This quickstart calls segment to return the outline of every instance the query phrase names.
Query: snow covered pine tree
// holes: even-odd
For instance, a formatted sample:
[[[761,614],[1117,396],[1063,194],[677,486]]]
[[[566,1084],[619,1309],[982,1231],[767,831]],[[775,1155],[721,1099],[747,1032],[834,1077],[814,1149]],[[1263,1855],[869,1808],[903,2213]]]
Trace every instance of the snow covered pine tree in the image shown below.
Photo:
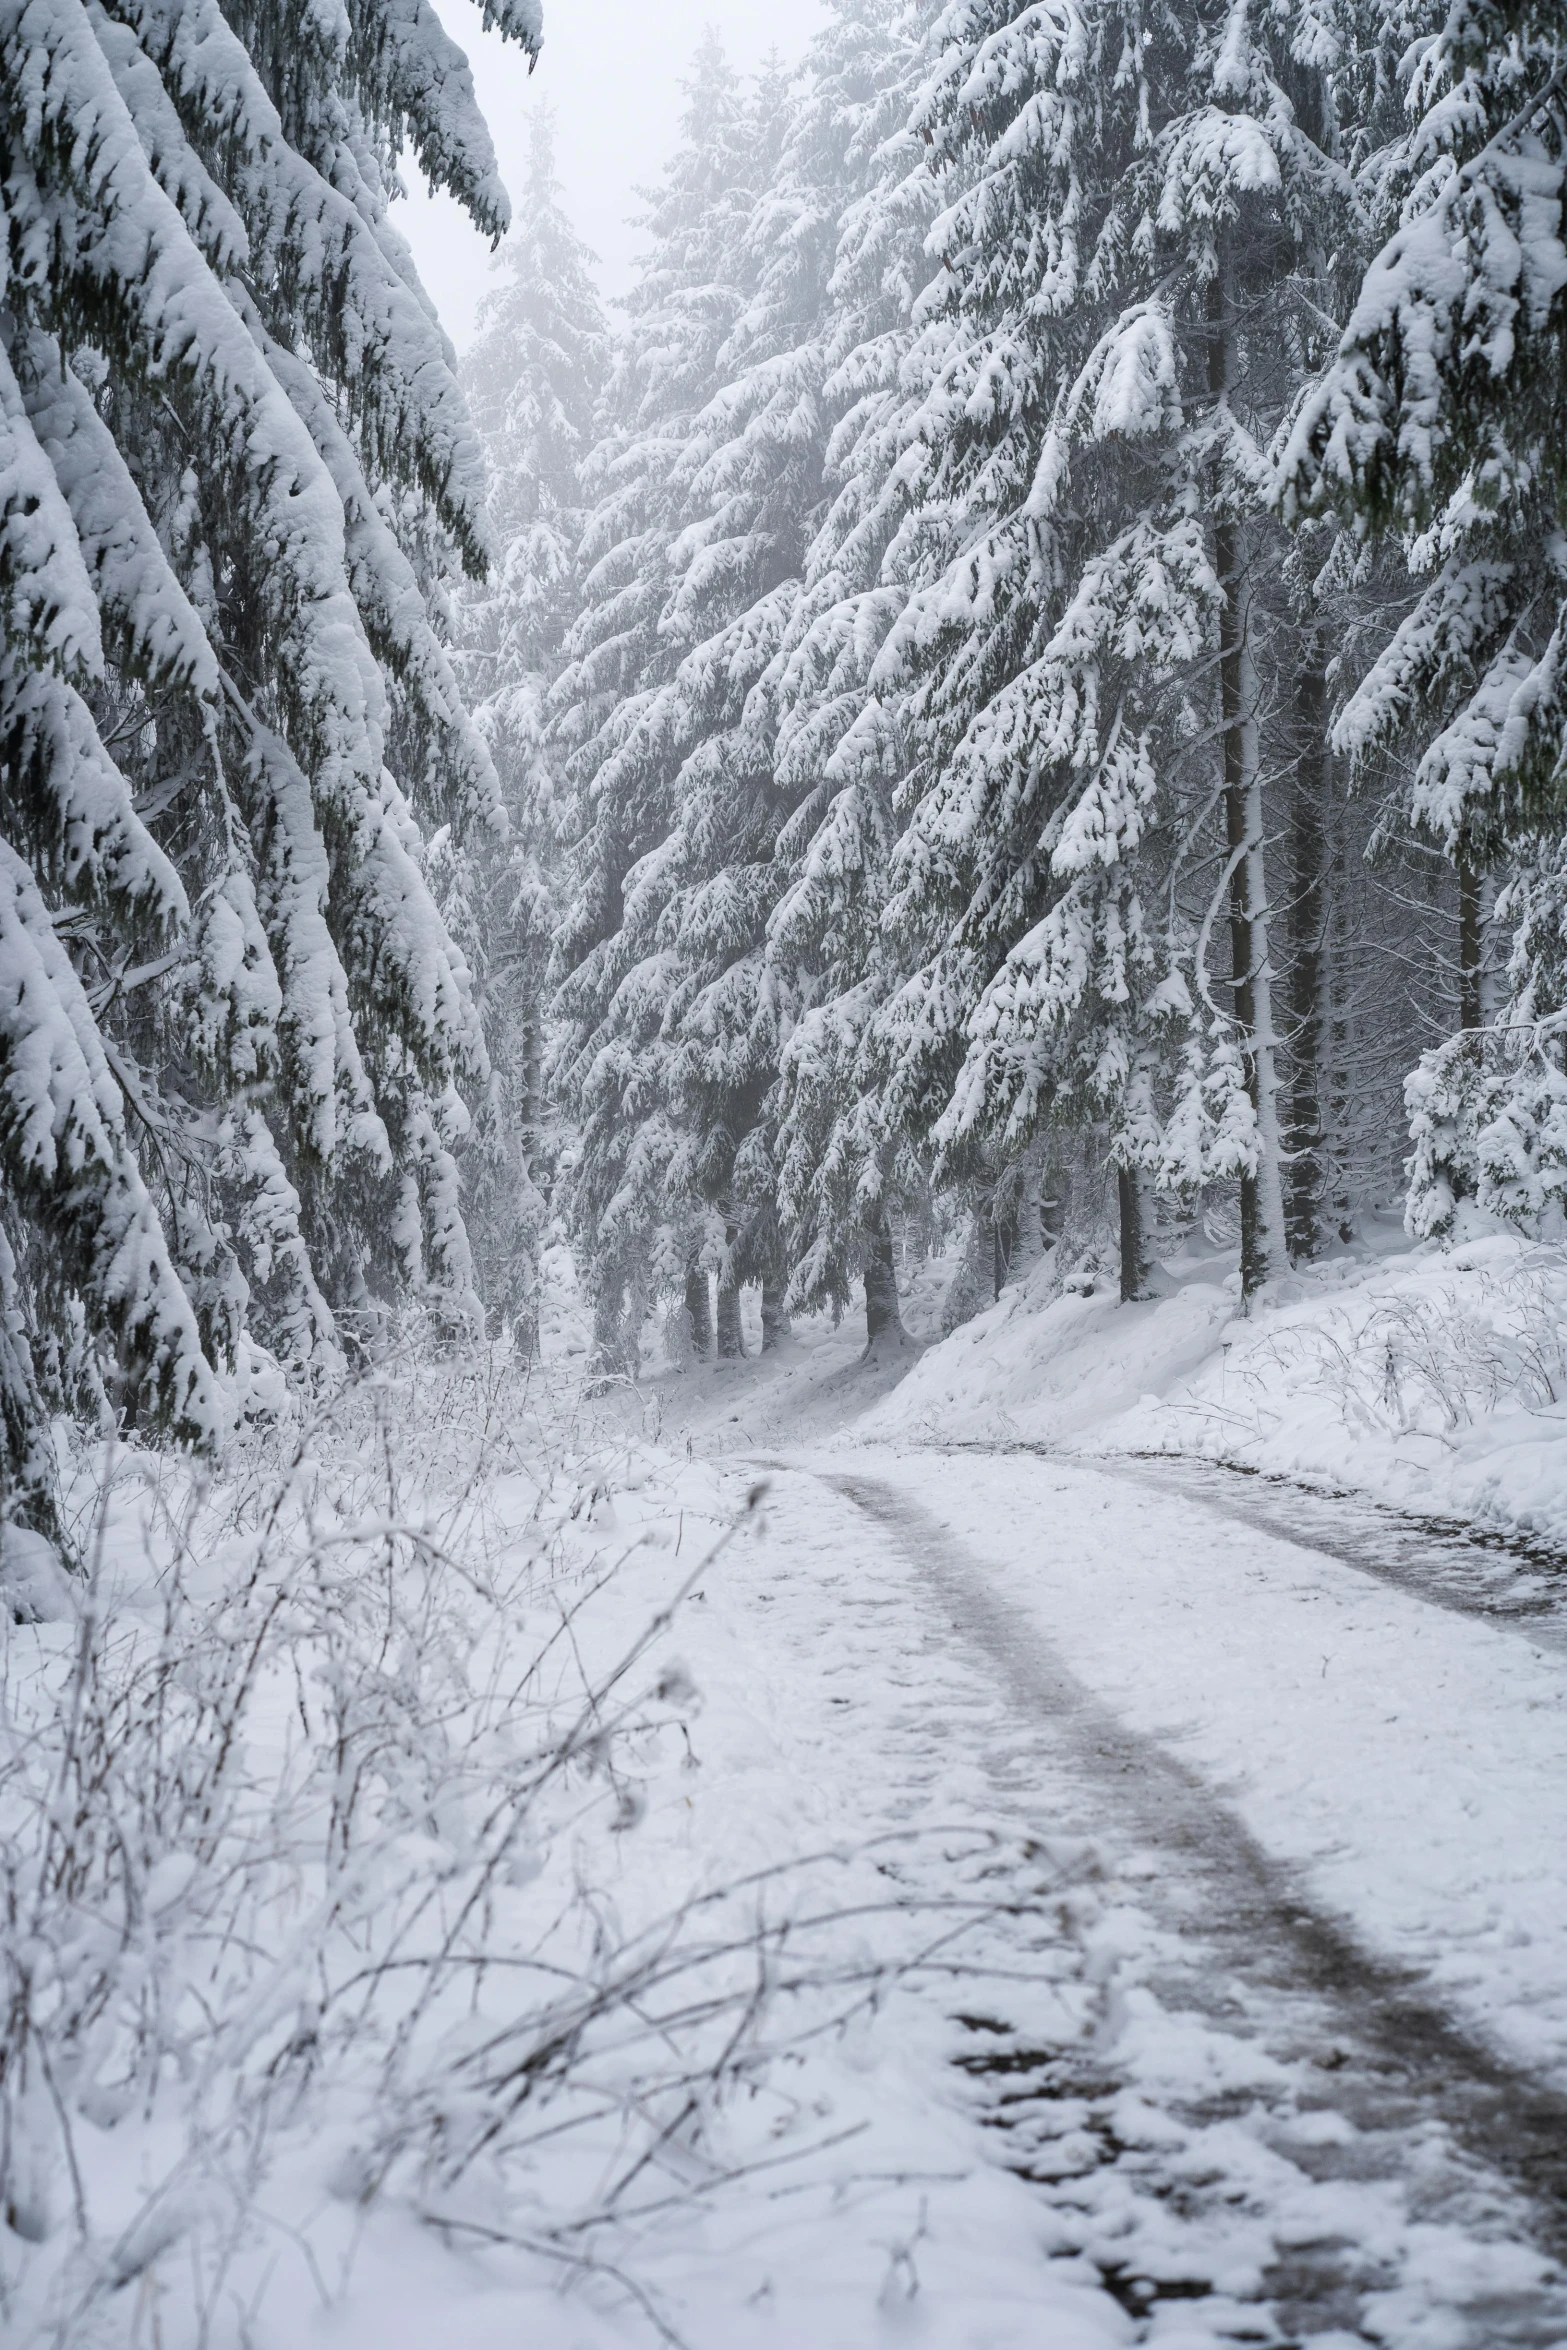
[[[554,1160],[544,1082],[546,984],[560,892],[561,833],[569,804],[560,743],[546,734],[546,703],[562,669],[565,634],[579,606],[578,554],[585,518],[579,476],[609,360],[609,337],[588,254],[567,220],[555,174],[552,115],[542,106],[531,117],[530,156],[519,227],[495,258],[504,283],[486,299],[461,379],[489,462],[496,562],[488,581],[465,590],[456,604],[454,662],[477,728],[493,756],[510,825],[504,839],[489,827],[444,828],[431,843],[430,874],[438,903],[470,965],[490,1059],[490,1076],[476,1103],[473,1129],[457,1153],[465,1181],[465,1215],[487,1313],[526,1337],[535,1325],[537,1260]]]
[[[815,45],[803,130],[815,117],[815,146],[835,154],[844,200],[825,313],[816,331],[825,469],[823,508],[765,691],[773,711],[775,787],[790,811],[778,834],[766,956],[791,1017],[773,1110],[778,1212],[791,1255],[790,1305],[844,1307],[856,1277],[866,1282],[868,1346],[898,1350],[904,1341],[896,1280],[893,1219],[927,1203],[927,1169],[907,1133],[889,1118],[873,1015],[903,973],[882,931],[887,879],[907,761],[901,706],[879,678],[878,655],[907,601],[911,560],[923,537],[915,522],[918,469],[910,460],[908,421],[931,363],[914,301],[929,272],[924,243],[944,192],[908,116],[929,67],[933,7],[844,0]]]
[[[371,0],[310,12],[190,0],[3,0],[0,35],[6,290],[0,340],[0,543],[6,599],[0,670],[0,1348],[6,1512],[50,1530],[49,1408],[84,1401],[197,1444],[217,1435],[254,1330],[299,1371],[335,1357],[342,1319],[409,1280],[462,1320],[476,1313],[451,1149],[467,1122],[456,1081],[486,1066],[467,973],[436,912],[422,868],[420,819],[502,822],[493,763],[462,709],[429,599],[449,560],[483,566],[481,463],[444,338],[386,212],[403,146],[495,236],[509,218],[467,66],[423,0]],[[536,0],[486,0],[486,21],[537,52]]]
[[[768,68],[744,112],[714,50],[698,56],[695,106],[659,210],[647,305],[634,319],[622,362],[628,384],[650,375],[634,430],[618,418],[591,462],[608,491],[589,534],[598,553],[563,725],[581,733],[610,652],[636,661],[641,694],[612,703],[574,764],[585,792],[581,897],[562,939],[573,968],[560,998],[573,1026],[561,1073],[585,1124],[574,1226],[608,1317],[600,1337],[606,1360],[630,1361],[609,1320],[634,1320],[651,1287],[685,1300],[693,1336],[705,1347],[708,1267],[718,1268],[718,1352],[740,1352],[739,1283],[760,1283],[763,1348],[785,1328],[788,1250],[805,1249],[794,1300],[843,1303],[851,1276],[877,1266],[891,1328],[897,1318],[880,1156],[836,1150],[825,1133],[844,1088],[822,1088],[815,1056],[781,1147],[791,1029],[844,964],[847,939],[822,887],[826,857],[802,861],[830,800],[841,830],[855,820],[829,753],[864,701],[864,667],[899,600],[867,589],[881,546],[855,482],[834,499],[824,469],[880,415],[869,379],[889,365],[907,309],[932,186],[902,133],[921,50],[920,18],[890,0],[837,0],[790,86]],[[712,190],[700,240],[692,236],[681,202],[694,184]],[[785,892],[790,916],[770,929]]]
[[[883,296],[904,274],[898,231],[922,216],[897,139],[883,144],[880,179],[844,222],[834,326],[861,407],[836,430],[828,477],[842,481],[779,699],[778,774],[817,765],[839,789],[814,836],[797,817],[783,837],[792,868],[771,925],[772,955],[804,1008],[782,1054],[781,1143],[796,1292],[842,1299],[873,1198],[917,1198],[922,1159],[949,1194],[972,1197],[998,1279],[1014,1255],[1020,1211],[1051,1161],[1114,1169],[1125,1295],[1145,1281],[1151,1189],[1239,1199],[1247,1290],[1319,1244],[1327,1225],[1398,1179],[1387,1102],[1430,1029],[1422,999],[1441,988],[1422,897],[1371,807],[1347,816],[1325,741],[1328,657],[1377,596],[1324,529],[1304,560],[1268,522],[1269,439],[1328,349],[1355,280],[1360,211],[1341,154],[1372,142],[1366,33],[1353,8],[1190,6],[1147,19],[1119,7],[957,0],[935,22],[907,136],[940,202],[899,316],[853,343],[854,245],[879,254]],[[1270,880],[1263,847],[1283,830],[1290,850]],[[1359,855],[1371,833],[1388,869],[1378,883]]]
[[[673,965],[642,919],[676,818],[684,752],[671,695],[689,625],[674,593],[685,566],[677,549],[687,518],[684,466],[698,418],[716,387],[719,352],[745,306],[745,230],[768,158],[758,147],[756,114],[712,34],[694,59],[678,150],[664,171],[644,224],[649,238],[584,479],[594,501],[583,541],[583,598],[552,705],[574,795],[566,906],[556,939],[561,1027],[555,1062],[557,1097],[580,1132],[563,1202],[595,1306],[595,1350],[604,1371],[631,1371],[644,1312],[656,1289],[699,1275],[707,1223],[683,1180],[672,1180],[680,1141],[671,1122],[664,1018]]]
[[[714,359],[715,391],[686,429],[669,469],[679,527],[667,555],[670,586],[659,629],[680,661],[641,715],[632,745],[641,761],[675,767],[667,834],[641,862],[623,908],[618,951],[626,971],[605,1026],[627,1040],[656,1017],[657,1081],[627,1100],[631,1120],[666,1142],[664,1204],[687,1234],[704,1235],[719,1267],[717,1334],[720,1355],[740,1352],[739,1283],[759,1283],[763,1350],[786,1329],[787,1235],[777,1156],[779,1057],[802,1000],[803,966],[769,950],[768,929],[781,885],[822,814],[820,762],[832,725],[816,729],[806,755],[788,765],[776,755],[779,718],[805,685],[793,658],[817,614],[804,586],[809,545],[824,520],[824,466],[833,429],[853,394],[828,389],[842,316],[833,288],[841,219],[856,208],[881,137],[902,118],[887,89],[908,56],[896,14],[879,0],[842,0],[810,47],[785,103],[779,75],[763,73],[754,96],[750,162],[771,169],[735,248],[734,287],[743,304]],[[676,1297],[686,1286],[678,1259],[664,1275]],[[700,1327],[702,1288],[694,1285],[693,1329]]]
[[[1093,1120],[1118,1177],[1124,1294],[1141,1288],[1145,1186],[1238,1185],[1247,1292],[1285,1263],[1278,1072],[1264,851],[1265,670],[1290,659],[1277,576],[1283,546],[1265,529],[1266,436],[1291,401],[1320,289],[1319,251],[1352,212],[1347,176],[1326,151],[1324,33],[1311,12],[1193,4],[1144,23],[1116,5],[1014,7],[1009,0],[956,0],[915,122],[952,189],[930,242],[943,267],[919,300],[931,355],[924,398],[904,428],[927,530],[911,598],[877,663],[876,682],[900,702],[910,735],[912,816],[894,858],[887,927],[909,974],[880,1014],[893,1121],[929,1135],[949,1176],[1017,1154],[1041,1128]],[[1215,998],[1209,940],[1229,930],[1228,1000]]]
[[[1567,26],[1552,0],[1503,9],[1484,0],[1388,13],[1384,30],[1388,80],[1402,82],[1409,116],[1405,134],[1375,153],[1367,177],[1388,238],[1368,270],[1338,354],[1304,405],[1281,463],[1281,500],[1288,519],[1336,509],[1360,531],[1396,533],[1420,592],[1339,717],[1338,740],[1360,759],[1391,741],[1414,753],[1407,814],[1452,857],[1460,878],[1460,1032],[1424,1056],[1406,1091],[1414,1146],[1409,1218],[1417,1233],[1449,1230],[1461,1198],[1528,1225],[1559,1209],[1567,1184],[1567,693],[1562,682],[1567,615],[1567,234]],[[1485,894],[1495,886],[1494,919],[1514,925],[1505,1002],[1485,1027],[1481,922]]]

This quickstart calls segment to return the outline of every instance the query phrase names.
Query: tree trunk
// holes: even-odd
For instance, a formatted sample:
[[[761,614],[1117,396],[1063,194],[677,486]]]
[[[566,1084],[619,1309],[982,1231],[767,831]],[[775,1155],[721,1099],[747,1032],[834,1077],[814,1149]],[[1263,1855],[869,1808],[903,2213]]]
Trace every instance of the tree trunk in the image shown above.
[[[1256,713],[1258,693],[1251,639],[1245,552],[1239,525],[1223,512],[1214,524],[1215,573],[1223,599],[1220,617],[1220,679],[1225,825],[1231,864],[1230,907],[1233,1000],[1248,1089],[1256,1119],[1258,1154],[1256,1171],[1240,1181],[1242,1296],[1249,1297],[1286,1266],[1280,1162],[1279,1110],[1268,947],[1261,775]],[[1210,384],[1218,403],[1228,401],[1233,329],[1227,258],[1211,282]]]
[[[1147,1297],[1150,1259],[1151,1222],[1145,1188],[1135,1168],[1118,1166],[1116,1171],[1120,1250],[1120,1297],[1122,1302],[1132,1302]]]
[[[717,1352],[720,1361],[744,1358],[739,1288],[734,1261],[734,1247],[738,1232],[731,1226],[726,1233],[726,1243],[718,1277],[716,1322]]]
[[[784,1303],[787,1284],[781,1273],[770,1269],[764,1271],[761,1289],[761,1350],[764,1354],[777,1348],[781,1340],[791,1335],[791,1322]]]
[[[543,1070],[543,1019],[536,1001],[530,1008],[525,1023],[523,1059],[524,1093],[522,1141],[525,1161],[530,1177],[539,1180],[540,1130],[544,1093]]]
[[[713,1340],[713,1321],[709,1277],[706,1270],[696,1265],[689,1265],[685,1277],[684,1302],[690,1343],[694,1356],[699,1360],[705,1360],[711,1355]]]
[[[1246,1080],[1256,1119],[1258,1153],[1256,1170],[1241,1179],[1241,1266],[1243,1295],[1248,1297],[1284,1269],[1285,1258],[1280,1162],[1278,1091],[1273,1038],[1260,768],[1255,719],[1256,682],[1249,645],[1244,579],[1235,526],[1225,521],[1215,531],[1218,576],[1227,598],[1221,621],[1221,685],[1223,708],[1226,840],[1233,861],[1230,920],[1234,1011],[1241,1038]]]
[[[1067,1177],[1065,1171],[1052,1159],[1047,1162],[1042,1174],[1038,1206],[1042,1245],[1047,1248],[1054,1246],[1060,1239],[1065,1226],[1067,1199]]]
[[[1462,1031],[1477,1031],[1483,1026],[1483,950],[1484,928],[1482,916],[1481,877],[1470,859],[1460,859],[1458,866],[1459,900],[1459,1023]]]
[[[634,1368],[627,1335],[629,1318],[624,1282],[611,1279],[599,1289],[594,1301],[594,1339],[591,1362],[595,1383],[604,1384],[626,1377]]]
[[[1335,822],[1330,854],[1322,999],[1326,1015],[1328,1107],[1324,1147],[1325,1181],[1329,1216],[1339,1239],[1346,1244],[1354,1237],[1348,1174],[1351,1114],[1349,989],[1345,902],[1345,847],[1342,822]]]
[[[1323,1220],[1324,1144],[1321,1097],[1322,1014],[1326,900],[1324,821],[1331,785],[1323,643],[1313,634],[1295,681],[1296,749],[1290,811],[1291,902],[1289,915],[1286,1014],[1290,1045],[1290,1083],[1286,1103],[1286,1237],[1292,1262],[1313,1259],[1321,1244]]]
[[[901,1321],[892,1232],[884,1212],[877,1209],[867,1227],[867,1253],[864,1274],[868,1353],[886,1341],[899,1345],[907,1344],[907,1334]]]
[[[1494,929],[1498,883],[1496,872],[1490,869],[1479,877],[1478,1001],[1481,1027],[1495,1026],[1501,1014],[1502,975],[1497,962],[1497,941]]]
[[[1016,1169],[1009,1169],[998,1181],[991,1195],[989,1220],[991,1225],[993,1298],[999,1299],[1017,1254],[1020,1234],[1020,1185]]]

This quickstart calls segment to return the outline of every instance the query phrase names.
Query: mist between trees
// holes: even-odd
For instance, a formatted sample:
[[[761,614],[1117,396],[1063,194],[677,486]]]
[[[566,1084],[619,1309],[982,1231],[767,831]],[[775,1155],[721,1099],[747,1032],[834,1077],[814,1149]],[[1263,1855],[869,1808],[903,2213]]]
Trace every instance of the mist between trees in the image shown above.
[[[631,1370],[648,1308],[676,1308],[697,1351],[739,1351],[738,1285],[760,1283],[764,1348],[796,1307],[842,1306],[863,1277],[872,1343],[899,1336],[894,1264],[938,1241],[968,1251],[950,1315],[1051,1239],[1143,1292],[1158,1244],[1199,1213],[1240,1240],[1245,1290],[1352,1234],[1360,1211],[1404,1193],[1418,1231],[1446,1231],[1465,1202],[1537,1226],[1562,1185],[1560,774],[1563,87],[1560,20],[1471,8],[839,6],[802,65],[740,83],[711,39],[693,64],[682,143],[648,202],[642,275],[616,332],[601,322],[539,141],[525,228],[473,359],[472,390],[499,476],[506,567],[467,611],[470,690],[539,859],[527,899],[558,1137],[553,1186],[595,1300],[603,1366]]]
[[[945,6],[842,0],[805,55],[742,84],[710,39],[693,63],[682,142],[647,201],[644,263],[622,319],[606,322],[553,179],[546,114],[466,386],[387,210],[405,154],[499,239],[511,223],[466,65],[431,16],[365,1],[308,18],[180,0],[19,0],[0,11],[8,267],[1,363],[4,817],[0,851],[0,1389],[8,1518],[58,1540],[52,1416],[215,1446],[286,1387],[332,1385],[411,1292],[448,1336],[535,1332],[540,1238],[558,1213],[594,1301],[600,1369],[632,1371],[648,1310],[664,1306],[699,1351],[741,1352],[740,1287],[760,1284],[763,1342],[864,1282],[871,1344],[899,1343],[899,1267],[935,1242],[968,1251],[955,1313],[1049,1240],[1142,1294],[1161,1242],[1194,1216],[1237,1239],[1248,1294],[1405,1189],[1414,1229],[1439,1235],[1474,1210],[1553,1233],[1567,1171],[1562,827],[1567,65],[1559,9],[1330,0]],[[503,0],[487,17],[536,50],[534,0]]]

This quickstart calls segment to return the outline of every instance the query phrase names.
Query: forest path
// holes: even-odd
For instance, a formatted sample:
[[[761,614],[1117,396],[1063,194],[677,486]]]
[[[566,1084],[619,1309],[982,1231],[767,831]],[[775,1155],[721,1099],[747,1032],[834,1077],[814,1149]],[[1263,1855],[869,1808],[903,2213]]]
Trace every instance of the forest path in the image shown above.
[[[1567,1557],[1549,1546],[1481,1527],[1408,1516],[1359,1494],[1325,1489],[1218,1460],[1192,1455],[1104,1453],[1087,1456],[1099,1472],[1187,1500],[1359,1571],[1435,1607],[1512,1629],[1538,1647],[1567,1655]],[[990,1456],[1018,1451],[1049,1459],[1063,1458],[1062,1447],[1015,1440],[1004,1445],[954,1444],[933,1449]]]
[[[842,1455],[770,1460],[779,1560],[854,1559],[816,1580],[811,1646],[848,1657],[882,1751],[864,1778],[870,1819],[882,1785],[903,1817],[912,1788],[1022,1828],[1051,1885],[1016,1890],[1014,1949],[989,1963],[999,1985],[955,2051],[1017,2168],[1073,2214],[1107,2283],[1163,2339],[1177,2300],[1191,2340],[1557,2345],[1567,2339],[1567,2293],[1525,2247],[1567,2248],[1567,2071],[1559,2072],[1561,1947],[1501,1986],[1511,2046],[1476,2027],[1498,1995],[1481,1970],[1466,2004],[1432,1956],[1475,1953],[1468,1877],[1409,1934],[1367,1894],[1408,1822],[1372,1795],[1363,1739],[1332,1755],[1334,1724],[1384,1683],[1376,1636],[1332,1696],[1318,1652],[1325,1610],[1311,1606],[1303,1656],[1301,1607],[1335,1601],[1333,1634],[1365,1618],[1365,1585],[1348,1569],[1253,1529],[1219,1527],[1193,1497],[1133,1491],[1095,1467],[1006,1457],[885,1455],[850,1468]],[[1543,1669],[1507,1634],[1443,1618],[1415,1676],[1438,1704],[1456,1665],[1443,1639],[1505,1645],[1512,1666]],[[1302,1737],[1332,1800],[1279,1835],[1277,1764]],[[1428,1809],[1450,1795],[1421,1754],[1380,1779]],[[1224,1670],[1204,1688],[1168,1623],[1172,1609]],[[1374,1592],[1407,1650],[1418,1599]],[[1452,1872],[1452,1839],[1426,1874]],[[1544,2066],[1522,2061],[1532,2029]]]

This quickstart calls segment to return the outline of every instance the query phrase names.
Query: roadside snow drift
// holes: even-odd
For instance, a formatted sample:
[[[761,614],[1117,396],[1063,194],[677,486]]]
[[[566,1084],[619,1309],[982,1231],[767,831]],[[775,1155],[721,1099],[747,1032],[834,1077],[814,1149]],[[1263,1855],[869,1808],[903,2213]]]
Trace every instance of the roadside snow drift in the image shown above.
[[[934,1348],[863,1423],[863,1435],[924,1441],[1021,1441],[1080,1450],[1189,1452],[1360,1490],[1407,1510],[1473,1520],[1567,1545],[1567,1259],[1562,1250],[1492,1233],[1455,1248],[1408,1245],[1392,1226],[1369,1224],[1367,1243],[1275,1284],[1243,1317],[1229,1256],[1189,1253],[1160,1268],[1165,1296],[1123,1307],[1112,1293],[1051,1295],[1050,1261]]]

